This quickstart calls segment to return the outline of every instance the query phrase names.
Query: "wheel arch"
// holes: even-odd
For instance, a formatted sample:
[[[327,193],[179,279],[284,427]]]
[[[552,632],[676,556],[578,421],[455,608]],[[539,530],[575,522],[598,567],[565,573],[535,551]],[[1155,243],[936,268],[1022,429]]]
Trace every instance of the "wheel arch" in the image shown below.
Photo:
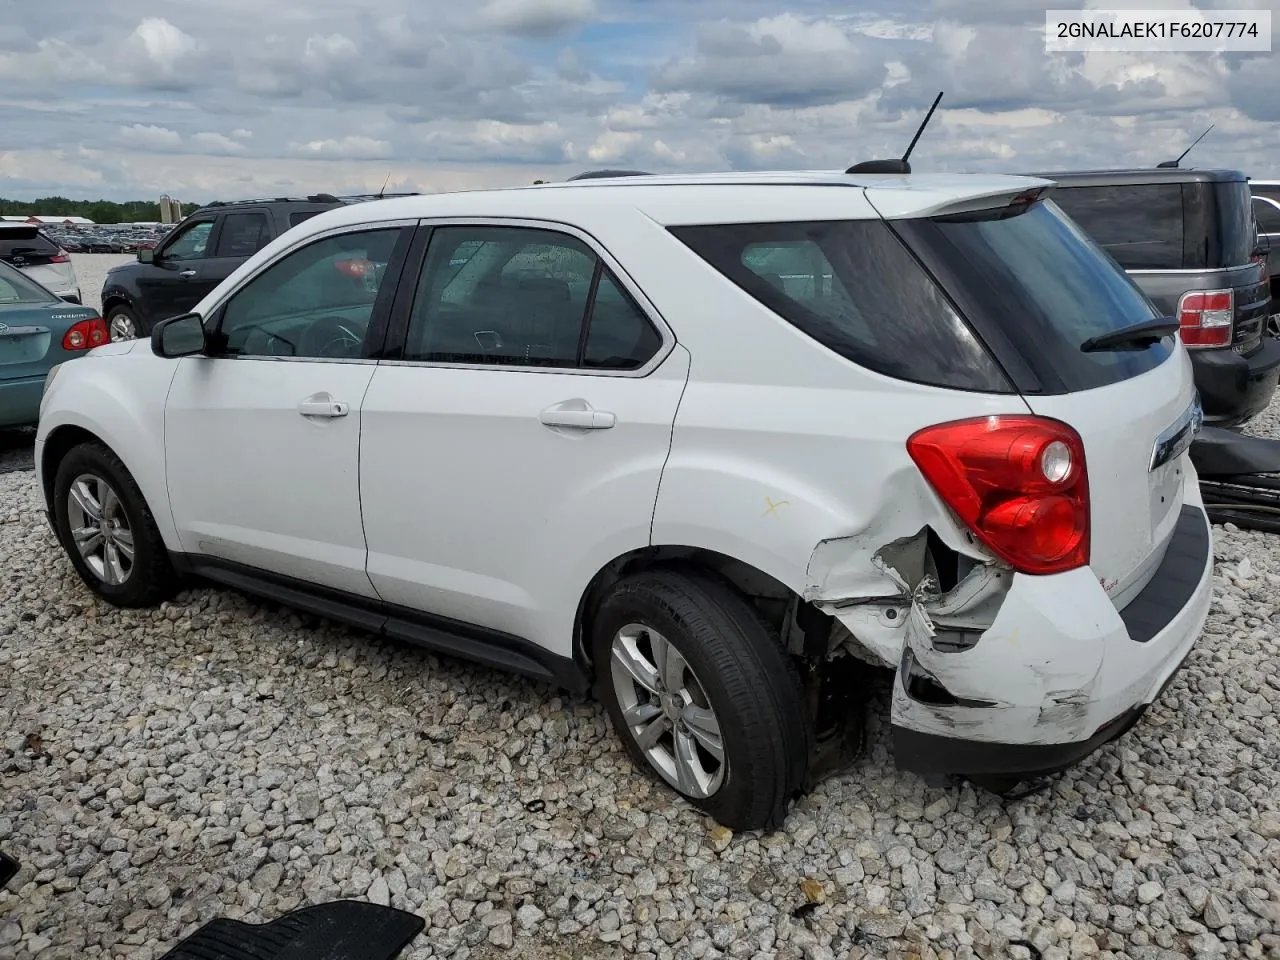
[[[180,547],[169,504],[165,476],[162,415],[152,427],[146,410],[132,409],[95,385],[79,384],[76,393],[84,392],[75,410],[93,409],[99,415],[92,417],[68,410],[60,401],[57,410],[47,412],[45,423],[56,416],[57,422],[51,426],[42,426],[38,434],[39,478],[46,505],[53,510],[53,494],[58,466],[69,451],[85,441],[100,444],[117,457],[131,476],[149,507],[156,526],[168,549],[179,551]],[[91,363],[95,361],[80,359],[76,363]]]
[[[749,563],[711,549],[691,545],[665,544],[640,547],[623,553],[601,567],[591,579],[580,597],[574,621],[574,658],[586,668],[592,669],[589,634],[592,616],[609,587],[631,574],[656,568],[691,567],[725,580],[749,601],[785,641],[790,619],[801,606],[808,606],[800,594],[769,573]]]
[[[45,501],[52,509],[54,488],[57,470],[60,463],[71,450],[83,443],[92,442],[111,449],[100,436],[80,425],[68,423],[54,428],[46,437],[41,451],[40,476]]]

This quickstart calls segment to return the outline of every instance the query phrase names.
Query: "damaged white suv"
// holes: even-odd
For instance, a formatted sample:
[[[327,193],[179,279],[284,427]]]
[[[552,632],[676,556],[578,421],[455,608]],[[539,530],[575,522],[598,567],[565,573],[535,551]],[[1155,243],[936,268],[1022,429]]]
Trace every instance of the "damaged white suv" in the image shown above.
[[[1171,323],[1053,203],[1047,181],[1006,177],[780,174],[601,179],[506,190],[389,199],[330,210],[281,236],[245,263],[189,314],[158,324],[150,341],[109,344],[49,375],[37,441],[37,467],[53,528],[82,579],[107,601],[126,606],[159,603],[189,574],[300,606],[349,624],[584,691],[593,685],[633,758],[722,822],[738,829],[777,825],[821,758],[832,709],[854,712],[867,662],[893,668],[892,743],[901,768],[1005,783],[1069,765],[1125,731],[1160,693],[1193,646],[1211,602],[1211,535],[1186,449],[1200,422],[1190,365]]]

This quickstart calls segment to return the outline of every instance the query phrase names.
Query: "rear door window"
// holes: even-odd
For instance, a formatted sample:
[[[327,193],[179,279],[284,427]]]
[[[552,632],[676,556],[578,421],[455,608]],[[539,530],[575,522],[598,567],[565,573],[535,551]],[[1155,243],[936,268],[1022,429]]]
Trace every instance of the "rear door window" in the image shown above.
[[[652,359],[662,345],[660,334],[594,251],[580,239],[554,230],[493,225],[437,227],[433,232],[411,312],[404,359],[417,362],[636,371]]]
[[[862,366],[898,379],[965,390],[1000,393],[1012,392],[1012,384],[967,323],[885,222],[873,220],[704,225],[669,228],[674,235],[744,292],[834,352]]]
[[[224,214],[222,227],[218,241],[216,257],[241,258],[250,256],[266,245],[270,239],[267,217],[263,212]]]
[[[1040,200],[1013,216],[993,214],[894,222],[895,229],[918,255],[1010,370],[1022,367],[1026,372],[1015,377],[1023,393],[1059,394],[1096,388],[1139,375],[1162,364],[1175,349],[1172,336],[1144,348],[1086,352],[1080,349],[1085,340],[1159,317],[1159,311],[1110,256],[1052,201]]]
[[[1083,187],[1059,186],[1053,193],[1055,202],[1124,268],[1136,270],[1179,269],[1183,267],[1184,222],[1182,188],[1179,183]]]

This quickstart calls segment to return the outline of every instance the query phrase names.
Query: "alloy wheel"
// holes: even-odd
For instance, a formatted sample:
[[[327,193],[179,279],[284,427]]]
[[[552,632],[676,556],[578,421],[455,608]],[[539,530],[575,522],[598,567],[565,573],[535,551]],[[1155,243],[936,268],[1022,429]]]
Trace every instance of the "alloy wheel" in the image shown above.
[[[676,789],[690,798],[705,799],[716,793],[723,783],[727,767],[720,724],[700,681],[677,647],[654,629],[638,624],[629,624],[618,630],[611,643],[611,679],[627,730],[654,769]]]
[[[75,478],[67,493],[67,518],[71,536],[78,553],[91,572],[105,584],[115,586],[124,584],[132,573],[135,554],[134,538],[120,498],[107,481],[97,475],[85,473]]]
[[[109,334],[112,342],[132,340],[137,338],[137,331],[132,317],[126,313],[116,313],[109,320]]]

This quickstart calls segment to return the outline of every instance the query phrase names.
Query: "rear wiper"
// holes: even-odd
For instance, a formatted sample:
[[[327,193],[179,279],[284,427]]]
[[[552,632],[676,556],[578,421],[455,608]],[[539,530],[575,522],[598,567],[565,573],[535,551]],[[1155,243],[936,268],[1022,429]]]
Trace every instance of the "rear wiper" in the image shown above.
[[[1144,321],[1088,339],[1079,347],[1082,352],[1096,352],[1110,350],[1133,349],[1144,348],[1178,332],[1179,328],[1178,318],[1172,317],[1163,317],[1156,319]]]

